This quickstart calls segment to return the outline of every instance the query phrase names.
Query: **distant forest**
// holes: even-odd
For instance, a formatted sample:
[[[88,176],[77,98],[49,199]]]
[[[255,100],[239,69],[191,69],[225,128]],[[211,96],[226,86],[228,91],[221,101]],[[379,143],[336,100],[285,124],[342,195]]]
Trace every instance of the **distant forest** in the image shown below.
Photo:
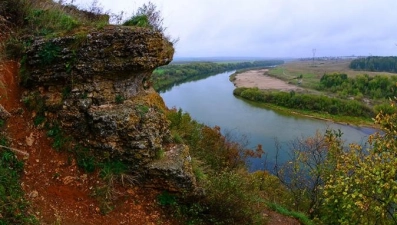
[[[156,90],[163,90],[174,85],[178,83],[183,82],[190,80],[195,80],[207,77],[215,74],[239,69],[254,68],[260,68],[283,64],[285,62],[281,60],[267,60],[265,61],[242,62],[230,63],[223,63],[203,62],[199,62],[184,64],[173,64],[165,66],[160,67],[155,70],[152,75],[152,79],[153,85]]]
[[[375,56],[371,56],[369,57],[356,59],[351,62],[350,64],[350,68],[356,70],[360,70],[378,72],[388,72],[397,73],[397,57],[393,56],[385,57]]]

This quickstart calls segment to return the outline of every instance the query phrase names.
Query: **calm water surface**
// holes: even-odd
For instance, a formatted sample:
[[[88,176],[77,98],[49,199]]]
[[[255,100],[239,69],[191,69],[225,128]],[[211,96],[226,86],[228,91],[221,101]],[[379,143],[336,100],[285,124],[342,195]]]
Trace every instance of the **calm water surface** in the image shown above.
[[[339,129],[344,133],[343,138],[349,143],[354,142],[363,144],[369,135],[375,131],[372,129],[342,125],[304,117],[291,115],[284,115],[260,106],[260,105],[237,98],[232,93],[235,87],[229,80],[229,76],[234,72],[226,72],[202,80],[180,84],[161,94],[167,106],[172,107],[180,108],[187,112],[196,120],[210,126],[219,125],[223,131],[229,131],[241,134],[247,135],[249,139],[249,147],[254,148],[260,143],[268,155],[266,164],[264,159],[254,159],[250,160],[250,170],[253,171],[265,168],[265,164],[268,170],[273,167],[273,163],[276,150],[275,145],[275,137],[284,146],[281,150],[279,157],[281,162],[288,159],[287,149],[287,143],[296,138],[313,136],[317,130],[324,132],[326,128]]]

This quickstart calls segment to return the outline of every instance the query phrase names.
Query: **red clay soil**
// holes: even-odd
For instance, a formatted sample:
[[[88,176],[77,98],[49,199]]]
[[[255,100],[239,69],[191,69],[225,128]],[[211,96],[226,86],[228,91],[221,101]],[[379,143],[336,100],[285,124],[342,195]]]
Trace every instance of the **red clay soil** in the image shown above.
[[[11,147],[29,153],[29,158],[19,153],[18,158],[25,158],[24,174],[22,178],[22,186],[26,194],[26,198],[31,202],[30,212],[38,218],[41,224],[93,224],[97,225],[102,224],[110,225],[115,224],[180,224],[171,215],[165,216],[166,212],[158,205],[156,199],[159,191],[130,186],[124,187],[117,187],[118,197],[115,201],[116,208],[104,216],[100,210],[100,203],[92,196],[96,187],[103,185],[103,181],[98,177],[98,173],[88,174],[78,168],[74,160],[66,152],[58,152],[51,147],[52,143],[51,139],[46,136],[44,129],[39,129],[33,125],[33,113],[28,111],[20,101],[23,90],[18,84],[17,76],[18,64],[14,62],[7,62],[0,65],[0,103],[13,116],[7,120],[7,132],[11,140]]]
[[[28,157],[18,153],[18,158],[24,159],[25,163],[24,173],[22,179],[22,187],[26,194],[26,199],[30,201],[30,213],[36,216],[42,224],[84,225],[115,224],[134,224],[138,225],[149,224],[182,224],[170,215],[155,201],[160,191],[131,186],[122,187],[121,185],[116,188],[118,198],[114,201],[116,206],[113,210],[105,215],[101,214],[100,204],[93,195],[95,189],[104,183],[98,176],[99,172],[88,174],[78,168],[73,158],[65,152],[58,152],[51,147],[52,143],[51,139],[47,137],[44,129],[33,126],[34,113],[28,111],[20,100],[24,90],[18,85],[18,64],[14,62],[5,62],[0,65],[0,104],[13,115],[7,121],[7,133],[11,140],[11,147],[29,153]],[[265,214],[269,219],[269,224],[282,225],[291,225],[300,224],[296,220],[283,216],[271,211],[265,210]]]

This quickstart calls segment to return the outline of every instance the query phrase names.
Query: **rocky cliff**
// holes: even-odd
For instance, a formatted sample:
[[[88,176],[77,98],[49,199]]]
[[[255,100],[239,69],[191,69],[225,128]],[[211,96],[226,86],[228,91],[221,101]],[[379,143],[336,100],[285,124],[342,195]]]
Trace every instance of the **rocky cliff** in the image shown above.
[[[108,160],[119,160],[125,163],[133,174],[137,174],[146,185],[169,189],[177,191],[183,189],[195,189],[195,179],[192,173],[188,146],[172,144],[170,136],[169,125],[165,115],[166,107],[160,96],[151,88],[150,79],[152,72],[156,67],[170,63],[172,59],[174,51],[172,44],[164,38],[162,34],[149,29],[133,27],[109,26],[99,30],[83,31],[73,35],[49,39],[41,38],[32,38],[27,46],[21,65],[21,81],[30,91],[25,98],[27,102],[31,98],[39,98],[42,103],[40,108],[36,109],[40,113],[46,116],[47,120],[57,123],[66,133],[71,134],[77,143],[87,148],[99,161]]]

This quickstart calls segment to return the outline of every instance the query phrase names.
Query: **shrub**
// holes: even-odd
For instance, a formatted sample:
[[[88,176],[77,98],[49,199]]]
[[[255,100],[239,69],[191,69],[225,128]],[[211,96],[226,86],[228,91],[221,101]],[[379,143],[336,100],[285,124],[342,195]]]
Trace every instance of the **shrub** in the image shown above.
[[[152,28],[152,27],[149,22],[147,15],[137,15],[124,22],[123,25],[126,26],[131,26],[144,27],[148,27]]]
[[[367,148],[356,144],[351,144],[348,149],[342,151],[339,145],[340,154],[334,156],[336,164],[333,171],[328,176],[324,185],[323,196],[324,202],[321,215],[324,220],[329,224],[397,224],[397,213],[396,209],[397,199],[396,176],[397,178],[397,162],[396,158],[397,154],[397,143],[395,137],[397,130],[395,124],[397,120],[397,114],[384,114],[380,113],[375,117],[375,122],[381,126],[382,132],[377,132],[369,137]]]
[[[260,90],[256,88],[237,88],[234,92],[234,94],[249,100],[259,102],[267,103],[289,108],[319,112],[328,113],[333,115],[352,116],[366,118],[371,118],[374,114],[373,110],[366,105],[360,102],[353,100],[345,100],[318,95],[308,94],[300,94],[296,93],[294,94],[283,92],[273,92]]]
[[[177,203],[177,199],[175,195],[173,195],[166,191],[165,191],[158,195],[157,199],[160,205],[163,206],[176,205]]]
[[[145,4],[138,8],[137,12],[129,19],[122,25],[131,26],[133,26],[148,27],[152,29],[161,33],[164,33],[166,29],[163,25],[163,19],[161,15],[161,12],[157,9],[156,5],[149,1],[147,4]]]
[[[206,187],[207,196],[206,197],[205,202],[211,212],[218,218],[222,218],[222,224],[264,224],[265,222],[262,213],[262,208],[265,206],[258,200],[260,195],[257,188],[253,184],[247,177],[246,174],[236,171],[230,171],[228,172],[222,172],[210,177]]]
[[[42,65],[49,65],[55,61],[62,49],[57,45],[51,42],[47,42],[43,47],[38,53],[39,58],[40,56],[40,61]]]
[[[376,105],[374,108],[374,109],[377,114],[381,113],[386,114],[391,114],[396,113],[396,108],[392,106],[389,104],[385,103],[385,104]]]

